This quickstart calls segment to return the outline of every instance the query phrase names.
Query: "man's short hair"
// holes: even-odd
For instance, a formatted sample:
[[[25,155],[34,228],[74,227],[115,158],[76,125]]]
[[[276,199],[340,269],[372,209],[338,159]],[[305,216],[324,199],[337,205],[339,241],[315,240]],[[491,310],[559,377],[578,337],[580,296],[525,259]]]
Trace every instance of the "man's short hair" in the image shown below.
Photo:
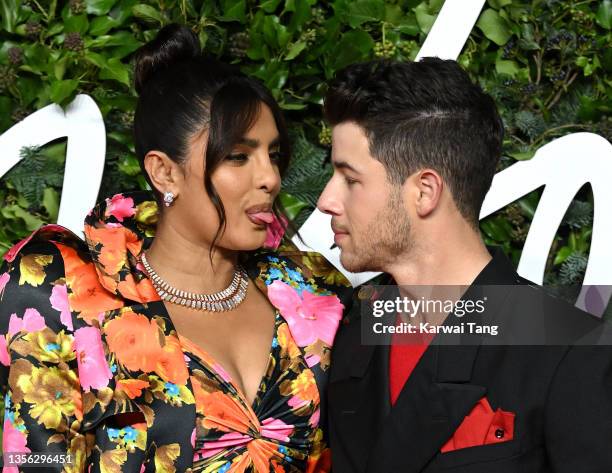
[[[404,62],[380,60],[351,65],[338,72],[330,84],[325,100],[325,116],[332,126],[345,122],[353,122],[362,127],[369,141],[370,154],[385,166],[389,181],[397,186],[403,184],[408,176],[422,168],[431,168],[439,172],[448,186],[457,207],[465,219],[478,229],[479,215],[483,200],[490,187],[501,153],[503,138],[503,125],[492,98],[481,89],[456,62],[432,57],[416,62]]]

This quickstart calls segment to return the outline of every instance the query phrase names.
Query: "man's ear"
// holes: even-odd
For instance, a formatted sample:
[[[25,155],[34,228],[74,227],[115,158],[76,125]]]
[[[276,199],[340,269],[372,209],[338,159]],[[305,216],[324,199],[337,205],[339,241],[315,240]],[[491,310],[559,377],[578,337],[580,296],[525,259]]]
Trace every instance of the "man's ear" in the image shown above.
[[[439,205],[444,187],[444,181],[438,172],[432,169],[422,169],[414,174],[410,178],[414,187],[415,193],[415,210],[418,216],[424,218],[433,212]]]
[[[156,150],[152,150],[145,155],[144,162],[144,167],[153,185],[160,193],[171,192],[177,197],[182,186],[183,176],[180,165],[171,160],[166,153]]]

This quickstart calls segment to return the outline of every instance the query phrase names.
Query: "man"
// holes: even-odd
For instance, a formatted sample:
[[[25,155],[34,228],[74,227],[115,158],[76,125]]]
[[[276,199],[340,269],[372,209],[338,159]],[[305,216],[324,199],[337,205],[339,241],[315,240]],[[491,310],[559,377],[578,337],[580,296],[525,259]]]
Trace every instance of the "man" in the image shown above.
[[[389,282],[402,288],[432,286],[469,286],[462,299],[478,299],[478,288],[496,284],[500,291],[491,291],[484,316],[519,335],[514,346],[496,344],[492,335],[467,336],[468,343],[429,343],[401,345],[364,344],[362,332],[369,322],[359,315],[364,304],[356,303],[339,331],[332,356],[329,390],[329,423],[334,472],[405,473],[446,471],[471,473],[538,472],[612,472],[612,352],[609,347],[577,344],[582,336],[598,339],[601,321],[527,284],[499,250],[492,255],[480,238],[478,216],[501,155],[503,126],[492,99],[453,61],[428,58],[412,63],[381,61],[353,65],[340,72],[331,84],[325,102],[325,114],[332,127],[332,158],[334,173],[319,200],[318,208],[332,216],[331,223],[344,268],[354,272],[383,271]],[[437,325],[460,325],[455,312]]]

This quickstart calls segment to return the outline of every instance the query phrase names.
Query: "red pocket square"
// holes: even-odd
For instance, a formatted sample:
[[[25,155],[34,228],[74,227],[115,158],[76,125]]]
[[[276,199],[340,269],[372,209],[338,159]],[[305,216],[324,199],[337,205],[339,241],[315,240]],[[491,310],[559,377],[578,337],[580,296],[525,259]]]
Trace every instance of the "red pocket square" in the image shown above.
[[[450,439],[446,443],[441,450],[442,453],[469,447],[486,445],[491,444],[509,441],[513,439],[515,413],[503,411],[498,408],[494,413],[487,399],[484,396],[466,417]]]

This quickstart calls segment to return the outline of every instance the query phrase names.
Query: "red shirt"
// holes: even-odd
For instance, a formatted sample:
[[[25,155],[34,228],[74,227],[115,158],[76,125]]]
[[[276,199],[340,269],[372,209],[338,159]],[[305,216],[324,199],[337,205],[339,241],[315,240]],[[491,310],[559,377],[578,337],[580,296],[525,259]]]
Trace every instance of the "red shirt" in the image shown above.
[[[389,376],[390,396],[391,404],[394,405],[402,389],[421,357],[428,347],[433,336],[426,334],[417,334],[413,335],[405,334],[392,334],[389,361]]]

